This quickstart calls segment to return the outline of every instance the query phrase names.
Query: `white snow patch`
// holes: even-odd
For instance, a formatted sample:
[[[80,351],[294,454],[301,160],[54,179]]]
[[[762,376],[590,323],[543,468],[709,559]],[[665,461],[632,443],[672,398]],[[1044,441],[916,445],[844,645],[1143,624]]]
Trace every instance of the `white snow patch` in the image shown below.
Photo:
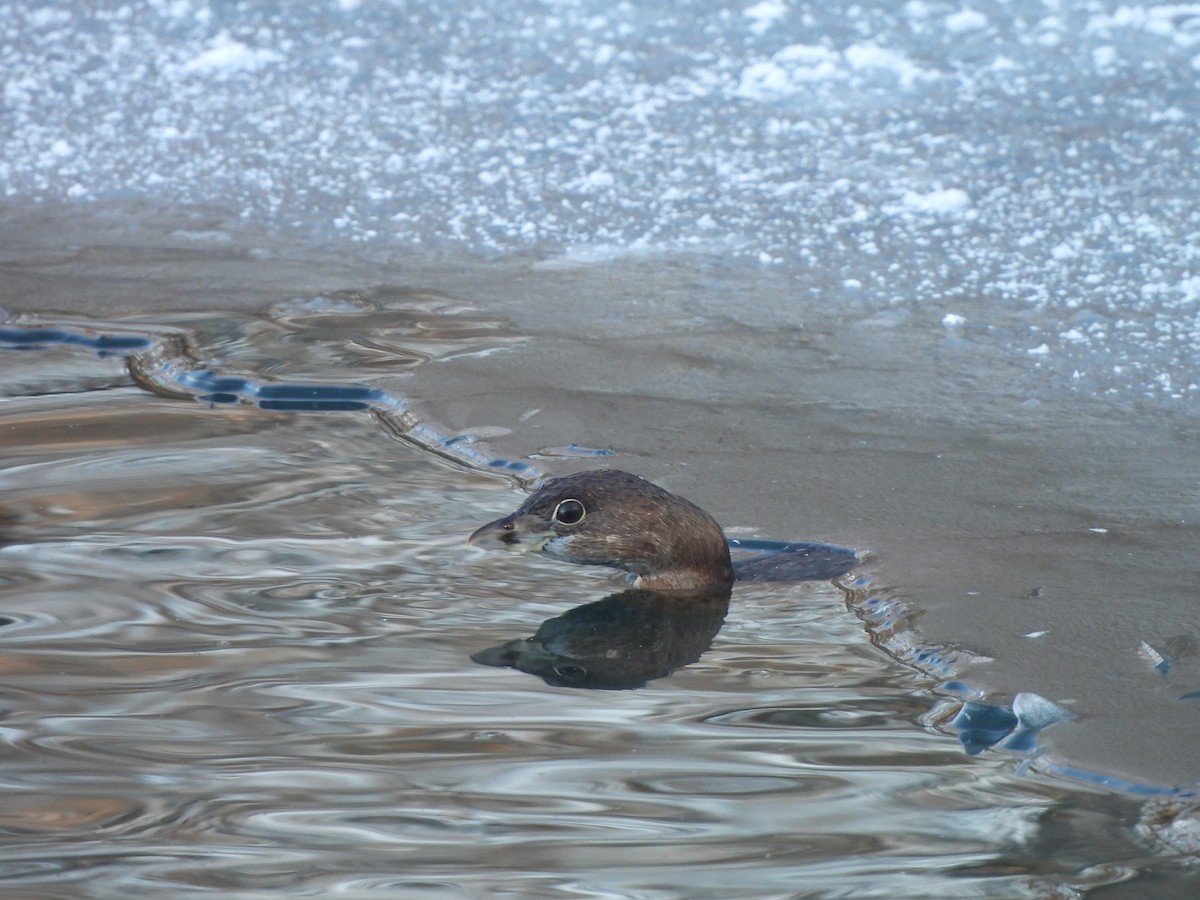
[[[1150,113],[1149,120],[1151,123],[1156,124],[1163,122],[1176,123],[1180,123],[1188,121],[1190,117],[1177,107],[1169,107],[1165,109],[1156,111]],[[1200,56],[1198,56],[1192,61],[1195,67],[1200,68]]]
[[[805,45],[791,45],[779,51],[769,60],[751,64],[743,70],[735,95],[749,99],[767,101],[799,92],[810,82],[848,77],[841,54],[819,46]]]
[[[1028,692],[1020,692],[1014,696],[1012,704],[1013,713],[1017,716],[1021,727],[1036,729],[1075,718],[1071,712],[1039,695]]]
[[[910,59],[902,53],[882,47],[870,42],[862,42],[848,47],[845,51],[845,59],[854,70],[884,70],[893,73],[902,87],[909,87],[917,80],[935,77],[934,73],[929,72],[912,63]]]
[[[884,212],[906,212],[926,214],[954,214],[968,209],[971,205],[971,198],[965,190],[954,188],[922,193],[907,190],[901,198],[899,207],[891,205],[884,208]]]
[[[28,26],[35,29],[40,29],[69,24],[72,14],[67,10],[48,9],[32,10],[28,13],[27,22]]]
[[[194,10],[188,0],[149,0],[148,5],[161,15],[179,19],[192,15],[199,21],[207,21],[211,14],[209,10]]]
[[[1047,344],[1043,343],[1037,347],[1027,350],[1027,353],[1032,356],[1048,356],[1050,353],[1050,349]]]
[[[1179,285],[1181,291],[1185,302],[1200,302],[1200,276],[1192,276],[1182,280]]]
[[[773,59],[782,64],[790,65],[797,68],[821,71],[823,67],[835,67],[840,65],[841,55],[824,47],[817,45],[794,44],[783,48],[774,55]]]
[[[941,322],[942,326],[949,329],[958,328],[964,326],[967,321],[965,317],[959,314],[952,313],[948,313],[942,317]]]
[[[580,180],[579,185],[582,189],[590,191],[603,190],[611,187],[615,184],[615,179],[611,172],[604,170],[597,170],[588,174]]]
[[[177,140],[184,138],[185,136],[175,125],[164,125],[162,126],[153,126],[148,129],[147,134],[154,139],[166,141]]]
[[[593,51],[592,64],[598,67],[603,67],[609,64],[617,55],[617,48],[610,44],[602,44]]]
[[[894,75],[901,87],[910,87],[915,81],[935,78],[937,74],[916,66],[904,54],[867,42],[851,45],[842,53],[819,45],[794,44],[779,50],[770,59],[752,63],[743,69],[735,95],[744,98],[762,101],[769,101],[808,90],[812,82],[848,79],[852,72],[871,73],[881,71]]]
[[[957,34],[985,28],[989,22],[984,14],[974,10],[965,9],[947,16],[943,21],[946,28],[949,32]]]
[[[183,64],[181,71],[186,74],[213,75],[224,75],[241,72],[251,72],[282,61],[284,57],[276,51],[265,48],[254,48],[233,39],[226,33],[222,33],[214,40],[211,48]]]
[[[539,261],[533,265],[533,269],[550,271],[583,268],[610,263],[616,260],[627,259],[637,259],[654,256],[667,252],[667,248],[636,241],[629,244],[580,244],[569,247],[558,256]]]
[[[424,164],[441,161],[447,157],[447,152],[444,148],[438,147],[425,147],[418,152],[415,157],[415,161],[419,164]]]
[[[744,10],[743,15],[751,19],[750,30],[756,34],[763,34],[773,25],[787,14],[789,8],[779,0],[762,0],[762,1]]]
[[[1200,15],[1200,4],[1163,4],[1150,6],[1121,6],[1112,14],[1095,14],[1090,17],[1084,29],[1085,34],[1109,35],[1116,29],[1128,29],[1139,30],[1168,39],[1182,47],[1190,47],[1200,43],[1200,30],[1197,26]]]
[[[211,243],[231,243],[233,239],[229,233],[217,230],[178,229],[171,232],[172,237],[198,242]]]
[[[1101,72],[1108,72],[1113,69],[1118,57],[1116,49],[1110,45],[1106,45],[1093,49],[1092,54],[1093,65]]]

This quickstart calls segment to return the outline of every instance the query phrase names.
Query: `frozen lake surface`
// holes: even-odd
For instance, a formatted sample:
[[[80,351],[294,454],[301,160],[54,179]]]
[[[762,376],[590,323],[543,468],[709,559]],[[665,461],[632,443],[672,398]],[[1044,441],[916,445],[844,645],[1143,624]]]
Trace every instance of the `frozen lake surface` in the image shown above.
[[[6,72],[0,130],[0,190],[11,199],[138,200],[164,206],[211,206],[234,218],[312,237],[570,261],[682,250],[762,261],[794,276],[793,288],[763,309],[730,313],[790,319],[813,307],[925,317],[979,334],[1023,360],[1044,385],[1119,398],[1196,399],[1193,363],[1200,341],[1197,79],[1200,75],[1200,4],[1028,2],[803,4],[769,0],[738,9],[719,3],[503,3],[433,7],[369,0],[290,5],[160,1],[128,4],[0,4],[0,66]]]

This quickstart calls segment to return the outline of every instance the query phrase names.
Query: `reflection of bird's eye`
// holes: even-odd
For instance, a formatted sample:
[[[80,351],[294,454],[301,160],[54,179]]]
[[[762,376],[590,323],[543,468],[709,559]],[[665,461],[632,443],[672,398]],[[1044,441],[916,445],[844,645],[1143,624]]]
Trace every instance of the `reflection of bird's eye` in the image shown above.
[[[575,499],[563,499],[556,507],[553,514],[553,520],[563,525],[574,525],[581,521],[586,515],[586,510],[582,503]]]
[[[556,666],[554,672],[565,680],[573,682],[578,682],[584,679],[587,674],[587,670],[581,666],[573,665]]]

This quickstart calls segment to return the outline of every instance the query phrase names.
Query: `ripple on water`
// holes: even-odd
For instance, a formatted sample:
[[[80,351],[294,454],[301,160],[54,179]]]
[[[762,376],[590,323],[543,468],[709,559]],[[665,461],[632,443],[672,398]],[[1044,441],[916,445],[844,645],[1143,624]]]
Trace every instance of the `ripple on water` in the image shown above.
[[[472,651],[535,631],[542,621],[613,591],[614,580],[543,561],[476,557],[461,544],[473,527],[514,503],[509,483],[422,456],[366,415],[297,416],[154,396],[123,383],[103,392],[20,397],[5,405],[2,485],[12,518],[1,550],[0,747],[3,751],[0,865],[5,889],[32,894],[177,896],[195,892],[381,893],[386,896],[746,896],[789,896],[809,888],[834,896],[1029,895],[1034,862],[1068,880],[1087,864],[1021,860],[1014,872],[985,871],[1008,847],[1033,845],[1062,797],[993,756],[967,759],[947,738],[917,726],[934,702],[924,681],[874,649],[830,585],[740,587],[725,626],[699,661],[641,691],[590,693],[552,688],[521,672],[474,666]],[[438,297],[387,291],[302,298],[277,304],[267,318],[191,316],[190,351],[231,367],[271,364],[288,377],[394,371],[426,360],[502,349],[517,340],[504,325]],[[112,382],[111,359],[89,377]],[[49,365],[32,380],[59,386]],[[1129,848],[1105,847],[1108,858],[1131,856]]]
[[[843,699],[837,704],[739,709],[716,713],[705,720],[720,725],[737,725],[782,728],[793,734],[799,729],[817,729],[823,732],[833,729],[861,729],[900,728],[907,727],[912,719],[928,712],[929,706],[919,702],[916,697],[881,700],[865,698]]]

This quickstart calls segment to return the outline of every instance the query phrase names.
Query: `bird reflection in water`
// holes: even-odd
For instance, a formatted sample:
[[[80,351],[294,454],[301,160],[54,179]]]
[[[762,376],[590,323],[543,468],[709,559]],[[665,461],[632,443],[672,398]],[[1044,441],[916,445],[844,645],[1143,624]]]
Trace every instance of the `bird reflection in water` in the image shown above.
[[[530,639],[515,639],[473,654],[471,658],[482,665],[513,668],[538,676],[552,686],[615,690],[639,688],[697,660],[708,650],[728,611],[731,589],[727,584],[703,590],[668,592],[633,588],[578,607],[544,622]]]
[[[852,550],[825,544],[728,540],[717,522],[699,507],[635,475],[615,470],[594,470],[548,480],[512,514],[478,528],[468,543],[513,552],[536,552],[575,564],[610,566],[628,572],[634,588],[576,608],[544,622],[532,638],[514,640],[472,655],[472,660],[485,665],[515,668],[541,677],[550,685],[600,689],[634,689],[697,660],[710,646],[726,617],[734,581],[798,581],[836,578],[856,566],[860,557]],[[734,561],[729,554],[733,550],[759,551],[757,556]]]

